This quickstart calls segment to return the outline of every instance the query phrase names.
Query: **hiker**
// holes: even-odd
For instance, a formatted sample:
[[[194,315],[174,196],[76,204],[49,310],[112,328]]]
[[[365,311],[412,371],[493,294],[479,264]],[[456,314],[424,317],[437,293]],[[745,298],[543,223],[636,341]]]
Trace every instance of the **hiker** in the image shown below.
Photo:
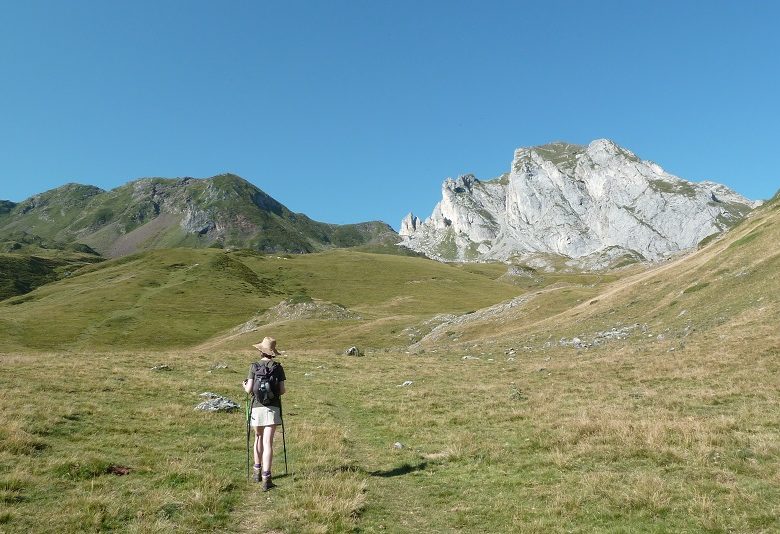
[[[262,483],[262,490],[267,491],[275,486],[271,479],[271,471],[273,451],[273,441],[277,425],[282,424],[281,401],[280,396],[285,393],[285,374],[281,364],[273,359],[281,353],[276,350],[276,339],[266,336],[261,343],[252,345],[261,352],[262,358],[257,362],[251,364],[248,377],[244,380],[243,385],[246,392],[252,395],[251,424],[255,432],[254,451],[254,472],[253,481]],[[272,394],[264,393],[268,387]]]

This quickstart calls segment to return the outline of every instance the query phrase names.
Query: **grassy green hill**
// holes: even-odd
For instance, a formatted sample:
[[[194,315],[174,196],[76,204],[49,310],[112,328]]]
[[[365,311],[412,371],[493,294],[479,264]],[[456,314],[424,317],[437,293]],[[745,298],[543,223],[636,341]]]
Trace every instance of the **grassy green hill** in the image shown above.
[[[438,313],[461,313],[500,302],[522,292],[518,286],[494,280],[504,272],[504,266],[461,267],[441,264],[427,259],[337,250],[313,255],[263,255],[247,250],[229,252],[216,249],[168,249],[129,256],[79,269],[69,277],[0,303],[0,333],[3,348],[61,349],[78,347],[163,349],[197,345],[218,334],[223,334],[290,297],[307,296],[342,305],[362,315],[359,321],[294,321],[277,327],[303,346],[313,343],[336,349],[345,344],[359,343],[374,346],[397,346],[405,344],[402,329]],[[236,342],[249,343],[243,338]]]
[[[15,207],[16,203],[10,201],[4,200],[0,200],[0,218],[1,218],[9,213]]]
[[[0,300],[27,293],[35,288],[67,276],[73,271],[96,259],[77,255],[54,257],[50,257],[43,255],[24,255],[0,253]]]
[[[264,255],[245,250],[177,249],[147,252],[82,268],[71,276],[0,304],[0,499],[0,532],[119,530],[141,532],[623,532],[775,532],[780,530],[779,441],[780,311],[779,290],[780,197],[776,197],[728,233],[690,255],[644,270],[639,266],[606,274],[573,275],[514,271],[500,264],[444,265],[423,259],[338,250],[302,256]],[[274,471],[278,487],[266,495],[245,482],[244,413],[210,414],[192,411],[201,391],[212,391],[244,403],[240,382],[256,353],[247,346],[265,335],[277,336],[288,380],[284,407],[290,475],[283,476],[282,441],[277,439]],[[369,349],[363,358],[338,355],[352,342]],[[172,371],[150,369],[165,362]]]
[[[49,243],[39,238],[23,234],[4,241],[0,241],[0,300],[27,293],[35,288],[67,276],[81,267],[103,259],[88,247],[74,243],[67,245]]]
[[[0,240],[7,240],[9,235],[25,233],[56,243],[84,243],[106,256],[115,257],[152,249],[179,247],[240,247],[264,251],[309,252],[335,247],[346,247],[393,242],[398,238],[388,225],[378,222],[338,225],[316,222],[302,214],[295,213],[247,181],[233,174],[223,174],[207,179],[176,179],[148,178],[134,181],[110,191],[104,191],[96,187],[77,184],[70,184],[36,195],[17,204],[6,202],[0,206]]]

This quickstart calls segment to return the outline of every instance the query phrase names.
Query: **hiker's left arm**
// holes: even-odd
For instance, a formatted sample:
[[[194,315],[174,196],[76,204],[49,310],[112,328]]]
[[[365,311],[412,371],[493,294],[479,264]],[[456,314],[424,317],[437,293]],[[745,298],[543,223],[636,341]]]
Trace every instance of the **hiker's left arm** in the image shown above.
[[[286,375],[282,366],[281,365],[277,367],[278,371],[277,377],[279,382],[278,381],[279,388],[278,386],[279,394],[280,395],[284,394],[286,391],[285,383],[286,379]]]

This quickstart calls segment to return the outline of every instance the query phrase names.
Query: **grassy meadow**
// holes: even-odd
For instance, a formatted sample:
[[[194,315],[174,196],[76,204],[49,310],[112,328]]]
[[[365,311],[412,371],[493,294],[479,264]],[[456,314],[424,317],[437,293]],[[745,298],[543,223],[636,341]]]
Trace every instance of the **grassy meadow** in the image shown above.
[[[650,268],[633,267],[605,274],[545,274],[509,281],[504,264],[445,265],[423,259],[342,251],[302,256],[265,256],[243,251],[165,249],[82,268],[71,276],[0,304],[0,532],[371,532],[780,532],[780,318],[778,253],[780,208],[776,200],[760,209],[730,233],[694,253]],[[240,383],[255,353],[248,346],[268,334],[278,338],[290,391],[284,398],[289,474],[285,477],[281,434],[277,438],[274,470],[278,487],[267,494],[246,481],[244,411],[214,414],[193,411],[201,392],[210,391],[245,403]],[[264,323],[265,314],[284,299],[336,303],[360,319],[283,318]],[[521,296],[519,303],[486,314],[485,308]],[[458,318],[436,330],[430,321],[440,314]],[[352,343],[366,351],[362,358],[342,355]],[[257,330],[235,329],[255,317]],[[626,331],[621,337],[598,336],[613,329]],[[150,369],[167,363],[170,372]]]
[[[239,384],[252,352],[62,353],[5,354],[2,358],[3,399],[0,450],[0,532],[168,531],[355,532],[770,532],[779,528],[777,352],[764,351],[747,360],[730,346],[691,345],[676,355],[637,343],[618,351],[600,349],[576,356],[560,350],[510,359],[502,353],[475,353],[481,360],[462,360],[463,352],[412,354],[379,351],[360,358],[337,356],[329,351],[289,351],[282,358],[290,379],[285,408],[290,476],[277,478],[278,488],[266,495],[245,481],[244,413],[210,414],[192,411],[202,391],[211,391],[243,402]],[[275,474],[283,474],[282,440],[276,442]],[[166,362],[173,371],[150,371],[150,367]],[[218,363],[227,363],[228,369],[211,369]],[[124,466],[130,474],[111,474]]]

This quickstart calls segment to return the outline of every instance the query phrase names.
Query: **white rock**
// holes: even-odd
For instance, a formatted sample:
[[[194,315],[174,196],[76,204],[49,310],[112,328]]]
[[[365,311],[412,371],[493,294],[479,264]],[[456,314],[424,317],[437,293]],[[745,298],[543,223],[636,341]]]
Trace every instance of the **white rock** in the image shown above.
[[[510,173],[484,183],[471,175],[445,180],[442,186],[442,199],[424,222],[410,213],[401,223],[402,244],[436,259],[448,261],[505,260],[516,257],[531,267],[544,270],[555,269],[554,257],[569,259],[569,267],[599,269],[628,260],[661,260],[675,253],[693,248],[705,237],[723,231],[738,221],[749,210],[757,205],[726,187],[712,182],[691,183],[667,173],[655,163],[640,160],[637,156],[607,140],[594,140],[588,147],[559,143],[516,150]]]
[[[410,213],[402,220],[399,235],[404,236],[412,235],[416,231],[418,227],[421,222],[419,218],[415,216],[411,213]]]

